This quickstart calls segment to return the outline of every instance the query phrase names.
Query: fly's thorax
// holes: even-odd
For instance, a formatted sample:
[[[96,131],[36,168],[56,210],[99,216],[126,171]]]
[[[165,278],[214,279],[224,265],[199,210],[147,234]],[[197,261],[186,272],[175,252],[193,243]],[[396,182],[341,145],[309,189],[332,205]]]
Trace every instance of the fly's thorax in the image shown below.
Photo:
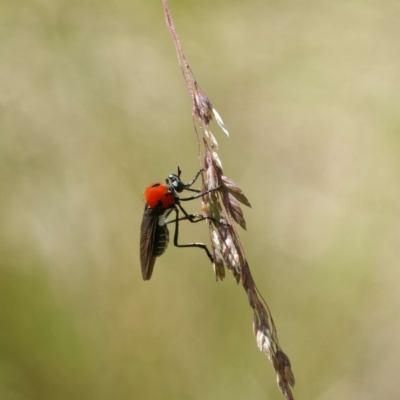
[[[151,185],[145,190],[144,195],[145,201],[148,207],[155,209],[156,208],[163,210],[163,209],[167,209],[171,207],[175,204],[175,191],[173,187],[169,185],[165,185],[160,183],[156,183]]]

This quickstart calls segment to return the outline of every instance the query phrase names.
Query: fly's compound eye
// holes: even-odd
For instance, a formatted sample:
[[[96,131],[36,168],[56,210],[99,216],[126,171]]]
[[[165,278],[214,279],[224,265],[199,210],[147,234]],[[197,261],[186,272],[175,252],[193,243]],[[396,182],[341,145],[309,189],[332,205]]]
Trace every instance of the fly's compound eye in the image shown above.
[[[168,176],[168,180],[173,187],[175,191],[179,193],[183,191],[185,187],[185,184],[181,181],[177,175],[173,174],[172,174]]]
[[[173,185],[175,190],[179,193],[183,191],[185,187],[184,183],[180,180],[179,179],[175,181],[174,180]]]

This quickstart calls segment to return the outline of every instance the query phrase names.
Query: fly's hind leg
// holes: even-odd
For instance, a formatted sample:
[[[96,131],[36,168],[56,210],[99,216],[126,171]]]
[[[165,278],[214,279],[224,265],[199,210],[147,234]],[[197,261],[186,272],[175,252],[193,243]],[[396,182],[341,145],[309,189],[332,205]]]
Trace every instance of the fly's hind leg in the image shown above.
[[[209,250],[205,244],[201,243],[196,243],[180,244],[178,243],[179,229],[179,220],[188,219],[191,223],[199,222],[206,218],[206,217],[196,220],[194,219],[196,215],[196,214],[189,215],[182,209],[185,215],[185,217],[179,218],[179,212],[178,208],[175,208],[176,215],[176,219],[168,222],[175,222],[174,245],[177,247],[184,248],[184,247],[188,248],[193,247],[202,248],[206,253],[211,262],[213,263],[213,258]]]

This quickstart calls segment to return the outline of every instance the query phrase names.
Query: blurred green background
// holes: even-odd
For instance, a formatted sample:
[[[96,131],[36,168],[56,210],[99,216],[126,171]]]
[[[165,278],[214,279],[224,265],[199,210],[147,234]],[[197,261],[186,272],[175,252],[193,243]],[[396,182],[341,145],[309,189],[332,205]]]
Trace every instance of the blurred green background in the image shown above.
[[[251,328],[252,315],[243,289],[228,275],[224,283],[216,283],[207,258],[195,250],[177,250],[172,245],[158,261],[151,282],[142,282],[138,252],[139,230],[144,203],[141,196],[145,187],[181,167],[184,179],[189,180],[197,170],[197,145],[191,121],[191,107],[160,1],[96,0],[1,0],[0,5],[0,394],[1,400],[116,399],[281,399],[270,362],[258,351]],[[379,399],[400,397],[397,374],[399,357],[400,160],[400,89],[400,6],[398,1],[265,1],[170,0],[170,6],[185,54],[200,84],[222,116],[232,135],[228,140],[213,122],[212,129],[218,140],[225,174],[240,184],[254,208],[245,210],[248,232],[240,232],[255,279],[273,313],[283,348],[289,354],[297,381],[294,393],[297,399]],[[182,241],[209,241],[205,226],[182,226]],[[199,202],[187,208],[199,212]]]

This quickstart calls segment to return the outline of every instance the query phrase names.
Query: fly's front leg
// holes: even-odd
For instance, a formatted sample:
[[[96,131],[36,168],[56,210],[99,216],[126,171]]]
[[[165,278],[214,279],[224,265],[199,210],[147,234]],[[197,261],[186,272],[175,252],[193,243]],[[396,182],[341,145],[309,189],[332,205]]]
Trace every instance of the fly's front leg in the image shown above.
[[[195,182],[198,178],[200,174],[204,171],[204,169],[200,169],[192,180],[192,181],[185,185],[185,190],[187,190],[192,192],[201,193],[201,190],[199,189],[192,189],[191,187]]]
[[[185,188],[187,189],[191,187],[198,178],[200,174],[204,171],[204,168],[203,168],[201,169],[200,169],[190,183],[187,184]]]

